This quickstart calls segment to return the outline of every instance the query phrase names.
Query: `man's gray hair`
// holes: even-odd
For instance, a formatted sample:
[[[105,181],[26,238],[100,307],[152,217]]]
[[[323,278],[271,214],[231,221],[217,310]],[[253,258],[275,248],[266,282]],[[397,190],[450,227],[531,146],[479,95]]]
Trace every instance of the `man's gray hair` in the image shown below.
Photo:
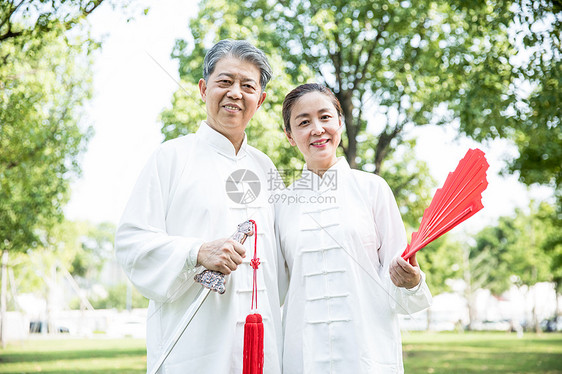
[[[219,60],[225,57],[234,57],[254,64],[260,71],[260,85],[263,92],[272,76],[272,70],[263,51],[257,48],[247,41],[241,40],[235,40],[225,39],[227,40],[222,40],[215,44],[207,53],[204,60],[203,75],[204,81],[208,83],[208,79],[213,72]]]

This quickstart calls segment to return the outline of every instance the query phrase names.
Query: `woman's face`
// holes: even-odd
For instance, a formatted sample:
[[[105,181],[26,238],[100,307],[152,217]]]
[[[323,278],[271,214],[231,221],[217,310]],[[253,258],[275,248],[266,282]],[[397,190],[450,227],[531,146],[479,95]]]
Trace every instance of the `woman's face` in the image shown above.
[[[336,150],[341,140],[341,121],[337,111],[330,98],[326,95],[317,91],[313,91],[304,95],[297,100],[293,106],[290,117],[290,124],[291,132],[284,131],[291,145],[296,145],[304,157],[307,164],[308,169],[320,175],[337,162]]]

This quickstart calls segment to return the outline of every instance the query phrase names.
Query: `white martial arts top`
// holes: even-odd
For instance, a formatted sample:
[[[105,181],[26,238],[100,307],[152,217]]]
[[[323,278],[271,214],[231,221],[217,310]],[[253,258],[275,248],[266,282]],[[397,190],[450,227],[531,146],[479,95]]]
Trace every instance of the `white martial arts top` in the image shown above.
[[[396,287],[389,278],[389,264],[394,257],[400,255],[406,246],[406,234],[394,197],[387,183],[377,175],[351,169],[345,159],[341,159],[321,177],[305,168],[302,178],[293,184],[277,208],[277,222],[281,246],[287,265],[290,278],[289,289],[285,300],[283,320],[284,345],[283,354],[283,373],[291,374],[306,373],[341,374],[350,373],[403,373],[401,341],[397,313],[412,313],[427,308],[432,300],[423,273],[421,283],[412,290]]]
[[[238,154],[229,140],[203,122],[196,133],[163,143],[148,161],[135,186],[118,228],[115,241],[117,258],[132,282],[143,295],[150,299],[147,321],[147,357],[148,370],[154,365],[182,316],[202,286],[193,281],[194,275],[202,271],[203,267],[196,267],[197,253],[203,242],[233,236],[238,224],[249,219],[255,220],[257,225],[258,254],[261,264],[258,270],[258,310],[264,320],[265,373],[279,373],[281,364],[281,315],[277,277],[279,256],[274,231],[274,206],[268,202],[269,195],[268,180],[277,172],[271,160],[263,153],[243,142]],[[202,306],[164,364],[161,373],[242,373],[243,337],[245,317],[250,313],[253,270],[249,263],[253,255],[254,237],[248,237],[245,243],[246,256],[242,265],[227,278],[226,294],[221,295],[212,291]],[[259,184],[248,179],[248,194],[260,187],[258,198],[251,202],[253,195],[236,195],[236,183],[226,184],[230,174],[241,169],[249,170],[259,177]],[[227,196],[227,188],[235,199],[247,199],[247,203],[236,203]]]

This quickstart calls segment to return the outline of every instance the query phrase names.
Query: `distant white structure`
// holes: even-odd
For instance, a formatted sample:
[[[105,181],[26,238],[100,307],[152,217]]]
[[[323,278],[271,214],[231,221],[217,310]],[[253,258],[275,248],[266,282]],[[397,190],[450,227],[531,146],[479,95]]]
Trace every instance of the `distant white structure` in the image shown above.
[[[521,287],[512,286],[509,290],[499,297],[492,295],[489,290],[480,289],[475,292],[474,303],[475,319],[472,328],[476,330],[515,330],[520,326],[531,325],[533,321],[533,309],[534,307],[538,322],[554,317],[556,313],[556,294],[552,283],[542,282],[530,287],[525,286]],[[406,330],[427,330],[428,314],[430,320],[429,329],[436,331],[450,331],[467,326],[469,322],[468,307],[466,299],[458,292],[445,293],[434,296],[433,303],[429,311],[424,311],[411,316],[401,316],[401,329]],[[557,310],[562,310],[561,304]]]

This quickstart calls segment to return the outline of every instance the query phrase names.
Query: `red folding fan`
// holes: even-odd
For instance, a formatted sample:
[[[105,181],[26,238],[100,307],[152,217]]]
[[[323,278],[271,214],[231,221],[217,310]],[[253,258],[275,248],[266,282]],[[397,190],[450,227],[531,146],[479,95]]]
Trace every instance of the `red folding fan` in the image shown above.
[[[481,201],[481,194],[487,188],[486,172],[489,166],[484,154],[480,149],[469,149],[465,156],[459,163],[455,171],[449,174],[442,188],[437,190],[430,205],[425,211],[418,231],[413,233],[410,243],[402,254],[402,258],[407,260],[416,252],[476,213],[483,208]]]

